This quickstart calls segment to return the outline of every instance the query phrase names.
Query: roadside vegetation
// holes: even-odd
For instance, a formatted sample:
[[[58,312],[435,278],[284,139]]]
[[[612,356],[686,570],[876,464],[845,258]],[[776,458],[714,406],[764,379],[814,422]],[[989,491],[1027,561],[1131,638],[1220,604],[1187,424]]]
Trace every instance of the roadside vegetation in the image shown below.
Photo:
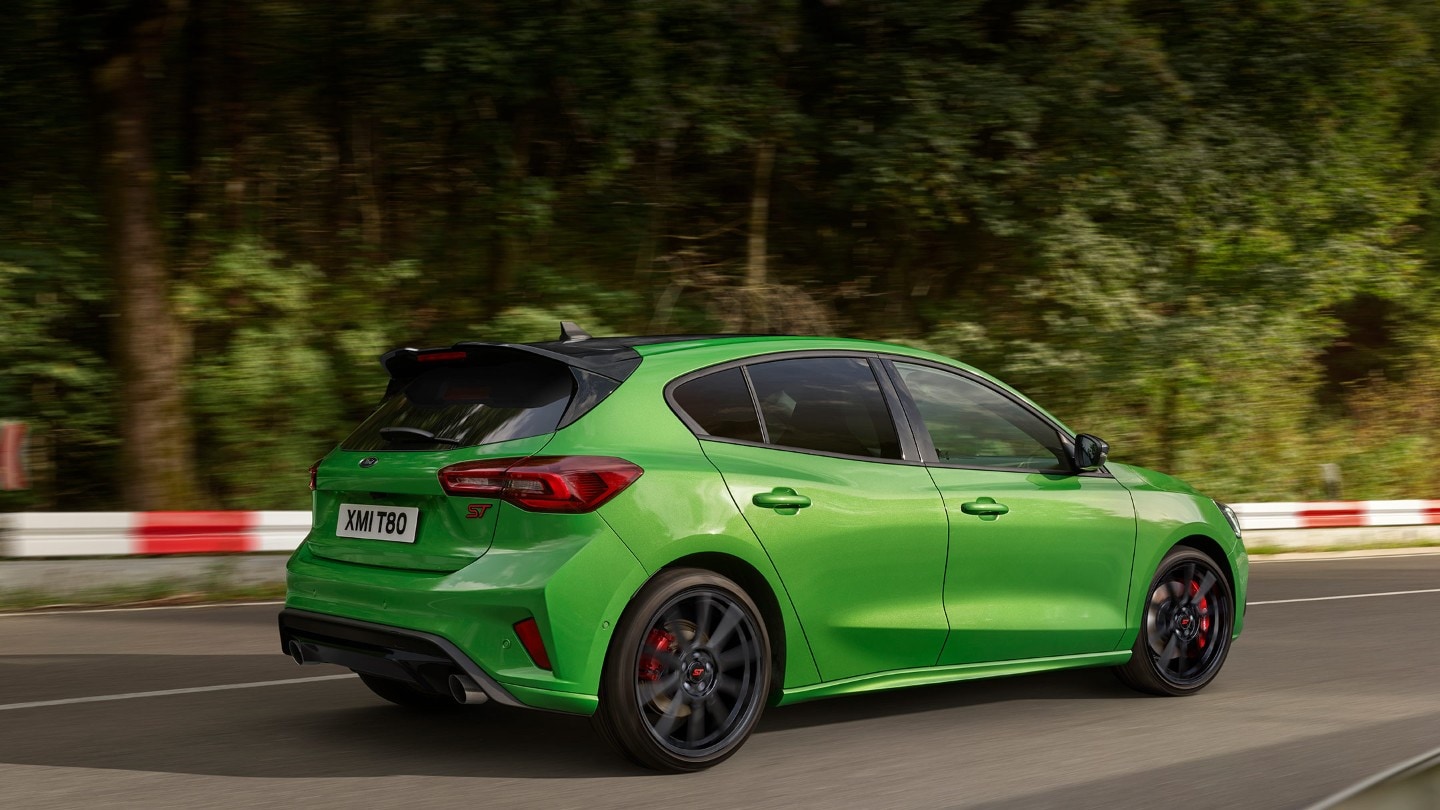
[[[278,601],[285,599],[285,587],[283,582],[242,587],[198,586],[192,583],[174,582],[155,582],[146,585],[89,589],[70,593],[57,593],[47,590],[0,591],[0,611],[31,611],[110,607],[152,607],[231,602]]]
[[[392,346],[554,338],[562,317],[598,334],[732,331],[845,334],[934,348],[997,374],[1046,404],[1073,427],[1107,437],[1115,458],[1173,472],[1226,501],[1325,498],[1319,465],[1338,464],[1345,498],[1431,498],[1440,486],[1440,180],[1440,6],[1429,0],[1211,0],[1040,2],[957,0],[629,0],[295,3],[278,0],[12,0],[0,27],[0,416],[30,424],[32,490],[0,494],[0,509],[305,508],[305,469],[349,430],[384,390],[377,355]]]

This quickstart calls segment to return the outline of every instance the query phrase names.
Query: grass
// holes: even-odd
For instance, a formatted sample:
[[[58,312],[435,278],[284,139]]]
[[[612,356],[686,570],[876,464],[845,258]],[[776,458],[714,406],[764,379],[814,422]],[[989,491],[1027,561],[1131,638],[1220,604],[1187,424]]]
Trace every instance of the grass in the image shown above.
[[[19,590],[0,592],[0,611],[24,611],[86,607],[142,606],[202,604],[242,601],[264,601],[284,599],[285,587],[281,583],[244,586],[237,586],[191,580],[187,581],[158,581],[135,586],[117,586],[58,594],[34,590]]]

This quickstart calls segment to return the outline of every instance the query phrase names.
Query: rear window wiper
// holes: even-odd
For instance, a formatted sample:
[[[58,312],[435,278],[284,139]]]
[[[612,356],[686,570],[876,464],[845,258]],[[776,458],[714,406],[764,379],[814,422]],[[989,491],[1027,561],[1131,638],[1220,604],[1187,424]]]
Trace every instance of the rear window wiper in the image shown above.
[[[430,431],[419,428],[402,426],[383,427],[379,431],[380,436],[388,441],[421,441],[457,445],[464,443],[459,439],[437,436]]]

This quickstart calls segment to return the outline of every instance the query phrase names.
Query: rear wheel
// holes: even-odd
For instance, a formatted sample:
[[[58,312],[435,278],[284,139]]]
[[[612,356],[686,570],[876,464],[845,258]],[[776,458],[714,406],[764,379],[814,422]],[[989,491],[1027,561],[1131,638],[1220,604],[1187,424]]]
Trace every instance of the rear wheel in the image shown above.
[[[1211,557],[1193,548],[1177,546],[1164,557],[1151,584],[1140,631],[1129,662],[1115,669],[1121,680],[1137,690],[1154,694],[1172,696],[1191,694],[1206,686],[1218,673],[1228,653],[1234,621],[1234,600],[1228,580]]]
[[[447,708],[455,708],[458,704],[449,696],[423,691],[401,681],[361,673],[357,673],[362,682],[376,695],[392,703],[409,708],[429,710],[437,710]]]
[[[771,659],[768,633],[755,603],[732,581],[710,571],[679,569],[662,573],[646,586],[627,610],[611,643],[602,677],[600,704],[593,721],[599,731],[630,760],[648,768],[684,772],[711,767],[732,755],[748,737],[759,718],[769,691]]]

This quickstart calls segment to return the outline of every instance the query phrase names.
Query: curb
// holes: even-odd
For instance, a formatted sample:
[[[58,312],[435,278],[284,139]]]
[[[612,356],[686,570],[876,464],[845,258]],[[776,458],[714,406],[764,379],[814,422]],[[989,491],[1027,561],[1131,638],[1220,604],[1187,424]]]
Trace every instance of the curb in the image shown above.
[[[1309,810],[1428,810],[1440,806],[1440,748],[1431,751],[1396,765],[1310,807]]]

